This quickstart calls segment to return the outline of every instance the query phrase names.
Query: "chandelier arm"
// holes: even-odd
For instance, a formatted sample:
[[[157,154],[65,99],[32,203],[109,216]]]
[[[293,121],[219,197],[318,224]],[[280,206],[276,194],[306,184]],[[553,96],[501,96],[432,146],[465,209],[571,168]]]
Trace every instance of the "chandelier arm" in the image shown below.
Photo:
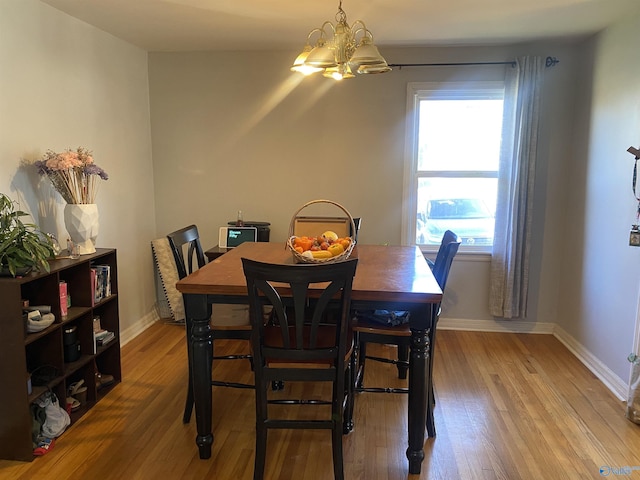
[[[352,35],[357,44],[357,35],[362,33],[362,38],[368,37],[371,43],[374,43],[373,35],[371,31],[366,28],[365,24],[361,20],[357,20],[353,25],[352,30]],[[359,24],[362,26],[359,28],[355,28]]]
[[[367,30],[366,26],[362,20],[357,20],[353,22],[352,26],[352,30],[356,31],[365,30],[363,31],[368,31],[368,28]],[[360,25],[359,29],[355,27],[358,25]]]
[[[325,21],[320,28],[320,30],[325,34],[323,35],[327,35],[325,31],[325,27],[327,26],[331,27],[331,31],[334,36],[336,31],[336,30],[334,25],[329,21]]]
[[[319,32],[320,36],[320,38],[324,38],[326,34],[324,30],[321,28],[313,28],[309,33],[307,37],[307,45],[311,45],[311,39],[312,35],[318,32]]]

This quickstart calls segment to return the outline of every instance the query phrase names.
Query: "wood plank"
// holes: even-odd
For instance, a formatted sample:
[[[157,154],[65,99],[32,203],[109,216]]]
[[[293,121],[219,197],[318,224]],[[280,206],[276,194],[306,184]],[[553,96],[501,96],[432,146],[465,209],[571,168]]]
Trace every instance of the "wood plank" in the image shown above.
[[[409,475],[406,457],[407,395],[360,393],[356,399],[354,432],[344,437],[345,477],[351,480],[444,479],[509,479],[556,478],[569,479],[600,478],[599,467],[640,467],[640,427],[624,418],[626,405],[615,398],[557,339],[548,335],[535,335],[450,331],[439,331],[435,355],[434,376],[437,403],[435,413],[438,436],[426,442],[422,475]],[[250,390],[214,388],[214,443],[211,460],[199,460],[195,442],[195,424],[181,424],[186,382],[186,353],[184,329],[159,322],[122,348],[123,381],[79,421],[58,438],[53,451],[29,463],[0,461],[0,477],[9,479],[56,478],[142,479],[179,478],[251,479],[253,474],[254,430],[254,393]],[[271,431],[269,436],[266,478],[284,480],[321,480],[333,478],[329,431]],[[252,382],[248,360],[218,362],[214,369],[216,378],[231,381]],[[405,381],[397,380],[395,366],[368,362],[365,383],[369,385],[403,386]],[[324,394],[324,389],[291,384],[271,395]],[[228,341],[217,343],[217,353],[247,352],[246,345]],[[369,353],[385,357],[395,357],[394,347],[369,345]]]

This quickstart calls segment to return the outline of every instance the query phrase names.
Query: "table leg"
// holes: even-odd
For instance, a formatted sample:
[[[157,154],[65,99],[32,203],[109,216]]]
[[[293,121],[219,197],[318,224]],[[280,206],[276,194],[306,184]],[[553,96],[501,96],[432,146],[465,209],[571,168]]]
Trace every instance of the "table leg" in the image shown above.
[[[419,474],[421,470],[421,464],[424,458],[425,427],[428,409],[427,404],[429,399],[428,390],[429,382],[427,378],[429,371],[429,330],[412,329],[409,364],[409,388],[408,411],[408,424],[409,444],[406,454],[409,461],[409,474]]]
[[[212,311],[211,305],[207,301],[207,296],[198,294],[184,294],[185,311],[187,330],[190,334],[188,339],[190,347],[188,351],[190,356],[189,365],[193,381],[192,385],[195,405],[197,433],[196,440],[201,460],[211,458],[211,447],[213,442],[212,423],[212,393],[211,389],[212,367],[212,337],[209,322]]]

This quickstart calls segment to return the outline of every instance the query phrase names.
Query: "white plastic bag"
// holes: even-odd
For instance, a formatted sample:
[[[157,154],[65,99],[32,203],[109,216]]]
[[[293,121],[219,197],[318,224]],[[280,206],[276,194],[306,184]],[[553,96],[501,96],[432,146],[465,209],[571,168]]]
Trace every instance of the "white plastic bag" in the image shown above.
[[[45,409],[46,418],[42,426],[41,433],[42,436],[48,438],[55,438],[61,435],[71,422],[69,415],[64,409],[60,407],[57,396],[52,392],[48,392],[37,398],[36,403]]]

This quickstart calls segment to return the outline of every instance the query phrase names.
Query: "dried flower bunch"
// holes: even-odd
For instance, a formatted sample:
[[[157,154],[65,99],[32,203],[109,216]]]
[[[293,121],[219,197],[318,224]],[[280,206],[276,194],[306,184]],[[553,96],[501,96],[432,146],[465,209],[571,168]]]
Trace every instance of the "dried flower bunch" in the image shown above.
[[[61,153],[48,150],[42,159],[35,162],[39,174],[48,176],[55,188],[68,204],[90,204],[95,203],[95,198],[97,193],[98,179],[107,180],[108,176],[104,170],[95,164],[90,151],[83,147],[79,147],[75,150],[68,149]]]

